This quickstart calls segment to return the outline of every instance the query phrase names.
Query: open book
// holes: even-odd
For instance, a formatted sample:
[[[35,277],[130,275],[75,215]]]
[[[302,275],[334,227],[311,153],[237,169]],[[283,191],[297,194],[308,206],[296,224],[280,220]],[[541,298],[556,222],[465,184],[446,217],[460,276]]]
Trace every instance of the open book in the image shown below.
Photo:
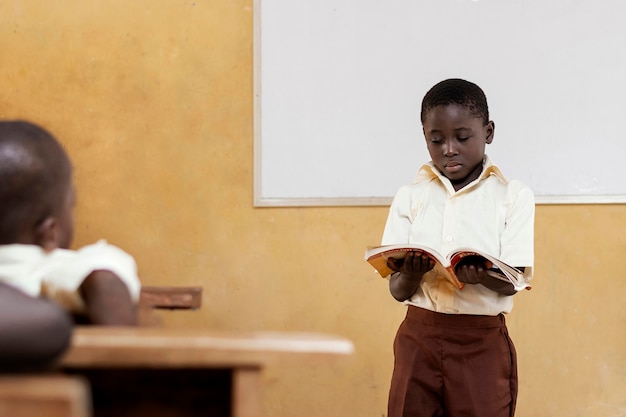
[[[435,269],[439,273],[444,276],[458,289],[462,289],[464,285],[458,279],[455,273],[455,267],[462,258],[469,256],[479,256],[491,262],[492,266],[487,272],[493,277],[511,283],[517,291],[524,289],[530,289],[530,286],[522,271],[503,262],[495,257],[471,248],[460,248],[444,256],[433,249],[422,245],[412,244],[396,244],[392,245],[369,247],[365,253],[365,260],[372,265],[384,279],[394,271],[386,265],[389,258],[403,259],[408,252],[418,252],[425,253],[435,261]]]

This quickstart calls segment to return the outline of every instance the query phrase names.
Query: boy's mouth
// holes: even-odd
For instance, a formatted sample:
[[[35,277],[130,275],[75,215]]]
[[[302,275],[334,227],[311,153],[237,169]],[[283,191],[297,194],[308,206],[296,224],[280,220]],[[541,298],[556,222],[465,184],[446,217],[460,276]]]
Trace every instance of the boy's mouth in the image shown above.
[[[445,169],[449,172],[455,172],[459,171],[462,167],[462,164],[459,162],[454,161],[450,161],[444,165]]]

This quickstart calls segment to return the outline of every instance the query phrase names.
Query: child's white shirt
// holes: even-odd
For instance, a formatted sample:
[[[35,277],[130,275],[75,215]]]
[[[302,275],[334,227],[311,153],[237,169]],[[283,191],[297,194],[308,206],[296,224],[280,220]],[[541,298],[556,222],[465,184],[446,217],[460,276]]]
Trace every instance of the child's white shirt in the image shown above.
[[[490,254],[515,267],[524,267],[527,279],[532,278],[534,259],[534,196],[530,188],[516,180],[508,181],[491,161],[486,156],[484,167],[479,178],[459,191],[455,191],[449,180],[440,173],[431,162],[421,167],[414,184],[400,188],[391,206],[381,244],[420,243],[445,254],[460,247],[471,247]],[[425,274],[417,291],[406,303],[433,311],[452,314],[494,315],[510,312],[513,306],[513,297],[501,295],[481,285],[466,285],[463,290],[458,290],[434,271]]]
[[[40,246],[19,244],[0,245],[0,281],[11,285],[34,297],[44,296],[57,302],[70,312],[82,312],[85,307],[83,299],[79,295],[78,289],[86,277],[94,271],[99,270],[107,270],[112,272],[120,278],[127,287],[133,300],[138,302],[141,284],[137,274],[137,267],[133,257],[119,248],[102,240],[76,250],[56,249],[50,252],[45,252]]]

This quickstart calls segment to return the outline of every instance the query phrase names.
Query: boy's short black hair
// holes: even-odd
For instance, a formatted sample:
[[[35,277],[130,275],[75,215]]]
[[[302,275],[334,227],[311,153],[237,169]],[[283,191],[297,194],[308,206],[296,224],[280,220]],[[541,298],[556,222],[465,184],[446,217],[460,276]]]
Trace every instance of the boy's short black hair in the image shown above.
[[[61,210],[71,175],[71,163],[64,149],[48,131],[27,121],[0,121],[0,244],[14,243],[21,233],[36,226],[47,217],[56,214]]]
[[[421,109],[421,121],[424,122],[427,112],[436,106],[443,105],[457,104],[466,107],[472,115],[482,119],[484,124],[489,123],[489,114],[486,96],[482,89],[477,85],[471,82],[461,79],[447,79],[436,84],[427,92],[423,99]]]

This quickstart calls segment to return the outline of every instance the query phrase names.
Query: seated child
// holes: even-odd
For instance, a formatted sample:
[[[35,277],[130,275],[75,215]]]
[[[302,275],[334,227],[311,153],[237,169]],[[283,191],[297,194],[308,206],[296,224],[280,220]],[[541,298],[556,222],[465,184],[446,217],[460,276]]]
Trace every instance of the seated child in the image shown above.
[[[0,373],[11,372],[40,370],[48,367],[54,363],[68,348],[72,333],[72,321],[68,313],[55,303],[45,299],[32,297],[9,285],[0,282]]]
[[[103,241],[87,246],[75,251],[69,249],[73,236],[73,208],[75,200],[71,163],[65,151],[52,135],[40,127],[24,121],[1,121],[0,126],[0,281],[13,285],[31,296],[44,296],[57,302],[77,317],[89,324],[136,325],[137,315],[137,303],[141,286],[137,274],[135,260],[122,250]]]

